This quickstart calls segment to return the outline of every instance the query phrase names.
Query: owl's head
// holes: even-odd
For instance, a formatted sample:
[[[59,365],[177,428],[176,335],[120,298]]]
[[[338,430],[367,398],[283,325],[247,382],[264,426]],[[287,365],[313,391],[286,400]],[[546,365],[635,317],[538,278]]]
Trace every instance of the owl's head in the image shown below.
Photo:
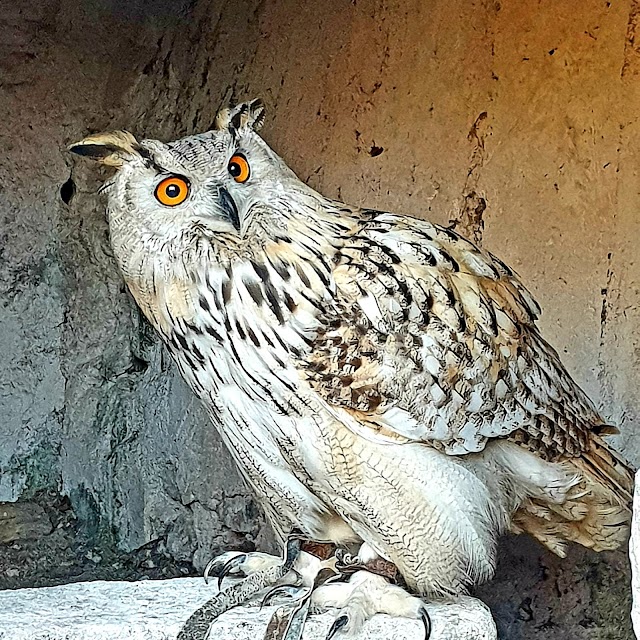
[[[129,132],[119,131],[91,136],[70,146],[70,151],[117,168],[116,175],[102,187],[108,198],[108,209],[111,226],[136,230],[168,241],[197,230],[212,236],[242,236],[256,213],[269,208],[268,203],[275,203],[284,196],[292,182],[300,184],[295,175],[256,133],[264,121],[264,106],[259,99],[220,112],[211,131],[167,143],[151,140],[138,141]]]

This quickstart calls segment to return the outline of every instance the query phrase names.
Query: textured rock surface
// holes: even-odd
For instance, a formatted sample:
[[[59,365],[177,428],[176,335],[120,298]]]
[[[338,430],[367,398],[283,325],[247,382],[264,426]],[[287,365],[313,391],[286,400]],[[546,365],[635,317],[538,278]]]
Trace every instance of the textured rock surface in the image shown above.
[[[53,528],[51,521],[43,508],[37,504],[23,502],[19,503],[0,503],[0,543],[7,543],[17,540],[31,539],[45,536],[51,533]]]
[[[0,353],[0,502],[30,498],[42,488],[69,494],[74,511],[89,534],[127,551],[160,539],[170,556],[202,565],[220,547],[268,543],[256,511],[226,453],[122,287],[109,250],[94,168],[72,163],[63,147],[90,132],[123,126],[142,136],[170,138],[207,128],[224,99],[263,96],[271,109],[264,135],[304,179],[328,195],[374,207],[401,210],[455,225],[514,266],[544,307],[543,330],[609,420],[622,428],[616,442],[633,461],[640,462],[638,432],[640,367],[639,142],[640,7],[637,2],[467,2],[443,0],[424,2],[249,0],[227,3],[210,0],[57,0],[50,2],[0,0]],[[506,541],[497,580],[482,590],[509,639],[551,637],[622,640],[630,637],[627,561],[623,552],[599,557],[577,548],[562,562],[522,537]],[[60,201],[59,188],[72,175],[78,189],[69,209]]]
[[[201,579],[175,579],[167,581],[119,582],[92,582],[47,588],[0,591],[0,640],[173,640],[192,611],[204,604],[216,592]],[[464,606],[436,604],[428,607],[433,625],[431,640],[495,640],[495,630],[487,610],[477,601],[467,600]],[[219,618],[211,629],[211,637],[232,640],[253,640],[263,636],[270,618],[277,607],[266,607],[260,610],[255,606],[233,609]],[[390,638],[397,640],[416,640],[424,634],[423,625],[417,621],[378,615],[368,621],[358,636],[359,640]],[[335,612],[310,616],[305,627],[304,640],[324,640],[335,617]]]

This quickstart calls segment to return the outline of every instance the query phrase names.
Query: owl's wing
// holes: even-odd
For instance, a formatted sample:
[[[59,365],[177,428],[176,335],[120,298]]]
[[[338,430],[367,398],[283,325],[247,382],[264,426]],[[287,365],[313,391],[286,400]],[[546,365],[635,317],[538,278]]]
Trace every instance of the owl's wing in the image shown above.
[[[304,375],[312,386],[329,403],[352,412],[360,429],[369,437],[427,441],[453,455],[481,450],[489,438],[508,436],[551,460],[561,455],[578,455],[588,447],[589,432],[606,433],[608,429],[590,401],[567,372],[554,349],[542,338],[535,324],[540,308],[507,265],[450,230],[422,221],[380,212],[364,212],[369,218],[341,249],[333,274],[337,289],[335,311],[312,343],[312,352],[304,364]]]

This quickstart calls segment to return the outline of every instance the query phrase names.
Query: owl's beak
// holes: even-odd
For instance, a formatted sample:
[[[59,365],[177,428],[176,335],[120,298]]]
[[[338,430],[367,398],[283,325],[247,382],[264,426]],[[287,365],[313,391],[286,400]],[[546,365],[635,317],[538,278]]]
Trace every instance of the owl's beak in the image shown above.
[[[221,186],[218,190],[218,199],[220,208],[225,215],[233,225],[236,231],[240,232],[240,220],[237,206],[233,198],[227,189]]]

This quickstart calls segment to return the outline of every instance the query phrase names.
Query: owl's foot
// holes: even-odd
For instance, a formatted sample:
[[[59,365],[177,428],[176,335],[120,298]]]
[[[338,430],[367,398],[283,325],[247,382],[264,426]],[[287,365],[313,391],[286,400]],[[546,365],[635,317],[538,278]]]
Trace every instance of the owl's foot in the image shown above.
[[[341,578],[340,574],[336,573],[332,566],[333,562],[327,558],[330,562],[322,561],[314,566],[315,576],[311,585],[309,581],[313,572],[306,571],[306,575],[300,575],[301,580],[304,584],[298,587],[290,585],[278,585],[270,590],[263,598],[261,606],[269,603],[276,596],[286,596],[289,603],[278,608],[271,617],[263,640],[301,640],[307,616],[310,610],[314,592],[320,586]]]
[[[420,620],[424,627],[424,640],[429,640],[432,628],[431,620],[424,602],[419,598],[410,594],[400,587],[389,583],[384,577],[365,571],[358,571],[353,574],[348,582],[335,582],[319,586],[314,592],[312,598],[312,607],[320,610],[330,607],[339,609],[338,615],[330,629],[326,640],[330,640],[340,634],[354,635],[361,629],[365,622],[377,613],[384,613],[395,616],[406,617]]]
[[[393,563],[381,557],[371,546],[366,543],[362,543],[356,555],[353,555],[346,550],[341,548],[337,549],[335,553],[336,560],[335,565],[336,570],[344,575],[349,575],[357,572],[363,570],[386,578],[393,582],[397,582],[400,577],[398,570]]]
[[[204,573],[204,579],[207,584],[210,577],[214,577],[218,579],[218,588],[220,591],[224,578],[229,577],[247,577],[251,574],[271,568],[282,564],[283,559],[275,555],[258,552],[247,553],[231,551],[222,554],[212,559],[205,568]]]
[[[489,608],[478,599],[467,596],[431,601],[427,603],[398,586],[388,582],[381,576],[364,571],[359,571],[351,576],[349,582],[333,582],[318,587],[312,595],[311,612],[334,608],[338,608],[338,613],[327,635],[327,640],[338,640],[342,635],[356,635],[366,621],[378,613],[418,620],[422,623],[423,630],[420,637],[426,640],[497,640],[497,630]]]
[[[220,584],[225,576],[235,573],[250,574],[245,579],[218,593],[190,616],[178,634],[177,640],[206,640],[210,626],[216,618],[226,611],[236,606],[243,604],[261,591],[271,586],[293,571],[293,581],[298,581],[299,574],[293,567],[300,554],[302,538],[295,533],[287,541],[282,559],[266,554],[223,554],[207,565],[204,575],[216,575]]]

